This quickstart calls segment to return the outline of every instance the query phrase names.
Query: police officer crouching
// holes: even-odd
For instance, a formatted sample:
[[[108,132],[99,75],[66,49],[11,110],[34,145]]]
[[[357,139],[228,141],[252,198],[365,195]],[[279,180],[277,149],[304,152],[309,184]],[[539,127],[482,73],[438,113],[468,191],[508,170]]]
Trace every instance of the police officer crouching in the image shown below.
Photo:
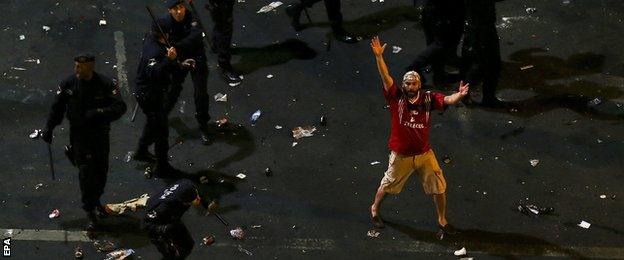
[[[70,129],[70,144],[74,151],[70,153],[76,166],[79,170],[79,179],[83,208],[87,214],[88,221],[87,230],[95,230],[98,216],[103,217],[107,215],[106,211],[102,205],[100,198],[104,191],[109,164],[109,141],[110,123],[118,119],[125,113],[127,108],[120,95],[117,83],[109,78],[94,71],[95,59],[93,55],[83,54],[74,58],[74,74],[61,81],[50,111],[46,125],[41,138],[48,143],[52,143],[53,129],[62,122],[64,116],[68,118]]]
[[[194,245],[194,241],[184,223],[182,223],[181,218],[191,205],[196,206],[200,205],[201,200],[198,194],[197,189],[193,182],[187,179],[181,179],[170,186],[163,190],[151,195],[147,203],[146,210],[146,214],[144,218],[144,227],[147,231],[152,242],[161,253],[165,259],[184,259],[190,254]]]
[[[166,46],[166,42],[167,35],[162,34],[157,24],[152,24],[151,33],[145,38],[140,62],[137,71],[137,85],[135,91],[135,97],[144,114],[146,115],[146,123],[139,141],[138,148],[134,156],[135,160],[150,162],[156,160],[155,174],[160,177],[177,176],[181,173],[172,167],[168,161],[168,117],[165,105],[166,101],[166,94],[171,84],[171,79],[173,72],[181,66],[190,66],[191,61],[185,61],[180,64],[177,59],[177,53],[175,48]],[[148,148],[153,143],[156,156],[149,153]]]

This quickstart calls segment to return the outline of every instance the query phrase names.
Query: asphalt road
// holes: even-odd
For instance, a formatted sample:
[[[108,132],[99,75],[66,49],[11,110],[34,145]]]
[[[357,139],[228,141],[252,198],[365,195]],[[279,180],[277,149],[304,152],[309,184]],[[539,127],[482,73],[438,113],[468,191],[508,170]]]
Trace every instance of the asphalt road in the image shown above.
[[[310,9],[311,27],[297,34],[290,28],[284,10],[291,1],[264,15],[255,12],[270,1],[246,1],[235,5],[234,66],[246,74],[244,84],[230,88],[214,70],[215,56],[210,54],[209,94],[228,93],[228,102],[210,102],[213,119],[224,115],[232,122],[230,131],[215,134],[217,140],[208,147],[201,144],[194,115],[190,78],[170,119],[170,140],[184,140],[170,151],[172,164],[196,178],[206,175],[211,182],[200,189],[221,196],[222,214],[232,225],[228,227],[192,208],[183,218],[197,243],[190,258],[329,259],[356,259],[455,258],[453,251],[465,246],[472,258],[624,258],[624,195],[620,189],[624,175],[624,37],[624,5],[618,0],[571,0],[567,1],[509,0],[497,4],[501,47],[504,67],[498,96],[514,105],[512,110],[459,106],[435,115],[430,139],[439,160],[445,155],[451,158],[450,163],[441,163],[448,183],[449,221],[462,230],[462,235],[436,240],[434,206],[414,177],[402,194],[386,198],[382,213],[389,224],[376,239],[365,235],[371,227],[368,209],[387,164],[389,119],[368,39],[375,34],[390,45],[403,48],[399,53],[385,53],[392,74],[396,79],[425,44],[417,8],[409,1],[376,2],[357,0],[342,1],[347,29],[365,38],[352,46],[332,40],[322,3]],[[0,229],[26,229],[21,236],[14,234],[11,246],[12,259],[69,259],[76,244],[84,248],[87,259],[103,258],[79,232],[87,222],[80,206],[77,172],[64,157],[61,147],[68,142],[67,121],[57,128],[52,150],[58,180],[51,181],[45,143],[27,138],[31,130],[43,127],[58,81],[72,72],[72,56],[85,49],[97,54],[97,72],[121,77],[124,89],[133,86],[142,37],[150,21],[143,2],[147,2],[159,13],[165,12],[159,1],[27,1],[3,0],[0,5],[3,12],[0,25],[0,139]],[[130,112],[112,125],[110,168],[104,202],[119,202],[166,186],[166,180],[143,178],[143,164],[125,161],[128,152],[134,150],[145,119],[140,112],[135,123],[129,121]],[[141,212],[104,220],[105,231],[98,237],[137,251],[135,259],[156,259],[159,254],[140,227]],[[554,215],[526,217],[515,208],[522,201],[555,208]],[[290,129],[305,125],[316,125],[314,136],[294,141]],[[247,240],[237,241],[229,238],[228,229],[241,225],[247,232]],[[199,244],[202,237],[213,233],[217,243],[207,247]],[[248,122],[251,114],[260,108],[262,115],[255,127]],[[61,211],[60,218],[48,219],[48,213],[55,208]],[[203,22],[211,27],[207,11],[200,7]],[[135,103],[127,90],[124,97],[131,108]],[[583,220],[592,224],[588,230],[576,225]],[[327,126],[318,125],[322,114],[328,118]],[[272,168],[273,176],[264,176],[266,167]],[[234,177],[241,172],[248,176],[243,180]],[[535,13],[527,14],[527,7],[537,8]],[[529,164],[532,159],[540,160],[536,167]],[[455,87],[437,89],[450,93]],[[478,98],[479,87],[472,88]],[[108,24],[100,27],[102,17]]]

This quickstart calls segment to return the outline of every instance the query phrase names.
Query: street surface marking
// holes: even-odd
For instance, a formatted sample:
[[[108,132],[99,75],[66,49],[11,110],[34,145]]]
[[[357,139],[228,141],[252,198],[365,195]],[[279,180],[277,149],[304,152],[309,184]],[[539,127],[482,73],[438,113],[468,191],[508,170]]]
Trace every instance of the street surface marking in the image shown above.
[[[120,89],[125,92],[123,96],[128,98],[131,93],[129,89],[128,84],[127,72],[125,66],[126,60],[127,62],[126,56],[125,43],[124,39],[124,35],[122,31],[115,31],[114,33],[115,47],[115,51],[117,63],[116,62],[118,84]]]
[[[616,259],[624,259],[624,247],[586,247],[528,244],[479,243],[479,248],[487,248],[487,250],[471,250],[470,245],[466,245],[469,255],[499,255],[522,256],[569,257],[607,258]],[[330,251],[348,248],[354,245],[330,239],[297,238],[281,239],[262,237],[255,237],[249,236],[242,242],[217,242],[212,246],[221,247],[235,247],[242,246],[253,252],[253,248],[266,248],[273,249]],[[15,241],[42,241],[65,242],[92,242],[85,231],[45,230],[23,229],[0,229],[1,233]],[[375,251],[413,253],[429,253],[452,254],[454,249],[438,244],[419,241],[387,241],[371,239],[360,242],[360,245]]]

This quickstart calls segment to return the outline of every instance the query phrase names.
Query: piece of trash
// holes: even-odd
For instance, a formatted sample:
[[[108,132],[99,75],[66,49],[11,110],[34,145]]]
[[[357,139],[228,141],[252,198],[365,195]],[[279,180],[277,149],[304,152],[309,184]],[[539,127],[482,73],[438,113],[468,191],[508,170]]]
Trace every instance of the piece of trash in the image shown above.
[[[275,129],[279,130],[283,128],[282,126],[278,125],[277,126],[276,124]]]
[[[39,64],[41,63],[40,59],[28,58],[29,59],[25,59],[24,62],[34,63]]]
[[[271,3],[267,5],[262,7],[262,8],[257,11],[257,13],[265,13],[275,9],[283,4],[281,1],[274,1],[276,2],[271,2]]]
[[[395,53],[399,53],[402,49],[401,47],[397,46],[392,46],[392,53],[397,54]]]
[[[60,211],[58,209],[54,209],[49,215],[49,217],[50,219],[59,217],[60,215]]]
[[[242,173],[240,173],[235,176],[240,179],[245,179],[246,177],[246,175]]]
[[[265,175],[268,177],[272,176],[272,169],[271,171],[270,167],[267,167],[265,170]]]
[[[30,135],[29,133],[29,138],[31,139],[35,139],[39,137],[40,137],[42,130],[40,129],[35,129]]]
[[[152,175],[152,171],[151,167],[147,166],[149,167],[146,167],[144,173],[144,177],[147,179],[151,179]]]
[[[217,93],[214,97],[215,101],[220,102],[227,102],[227,94]]]
[[[125,157],[125,162],[128,163],[133,159],[133,157],[134,153],[132,151],[128,151]]]
[[[601,199],[605,199],[607,196],[603,194],[599,196]]]
[[[475,258],[471,257],[463,257],[459,258],[459,260],[472,260]]]
[[[540,161],[537,159],[532,159],[529,161],[531,166],[536,167],[539,163]]]
[[[11,69],[18,71],[26,71],[27,69],[26,68],[18,67],[11,67]]]
[[[578,224],[576,224],[580,227],[587,229],[591,226],[591,224],[583,220],[584,221],[582,221]]]
[[[375,230],[376,229],[372,229],[368,231],[367,234],[368,237],[375,238],[379,237],[380,234],[381,233]]]
[[[326,116],[321,116],[320,119],[320,125],[322,126],[326,126],[327,124],[327,120]]]
[[[530,69],[534,67],[534,65],[526,65],[528,66],[524,66],[519,69],[521,70],[525,70]]]
[[[112,251],[116,249],[116,247],[114,243],[110,241],[106,240],[101,240],[103,241],[97,240],[93,242],[93,246],[95,247],[98,252],[102,252],[107,253]]]
[[[25,35],[20,35],[19,38],[21,40],[25,40],[26,39]]]
[[[461,249],[454,251],[454,255],[457,256],[462,256],[467,254],[466,249],[467,248],[463,247]]]
[[[231,82],[233,83],[228,83],[229,86],[234,87],[239,85],[243,82]]]
[[[369,164],[372,165],[380,164],[380,162],[378,161],[374,161]]]
[[[268,74],[266,77],[270,79],[274,77],[273,76],[272,74]]]
[[[589,104],[587,105],[592,106],[596,106],[602,103],[602,100],[599,98],[595,98],[587,103]]]
[[[309,137],[313,136],[313,132],[317,130],[316,129],[314,126],[303,126],[305,127],[298,126],[300,127],[296,127],[291,131],[293,132],[293,136],[295,139],[299,139],[305,137]]]
[[[246,249],[245,249],[240,245],[238,245],[238,250],[243,253],[247,254],[248,256],[252,256],[253,254],[253,253]]]
[[[74,257],[77,259],[82,259],[84,255],[83,252],[82,248],[80,246],[76,246],[74,250]]]
[[[237,227],[234,229],[230,230],[230,235],[235,239],[243,240],[245,234],[242,228],[241,227]]]
[[[44,25],[43,27],[42,25],[42,29],[47,32],[48,31],[51,29],[49,26]]]
[[[291,147],[295,147],[298,143],[299,142],[293,142],[291,145]]]
[[[43,183],[39,183],[35,185],[34,188],[36,190],[37,190],[42,187],[43,187]]]
[[[125,202],[114,204],[106,204],[104,208],[105,208],[106,212],[113,215],[118,215],[122,214],[127,210],[129,210],[135,212],[137,209],[145,207],[149,198],[149,194],[144,194],[140,196],[139,197],[124,201]]]
[[[205,176],[201,176],[199,179],[200,183],[203,184],[207,184],[209,182],[209,178]]]
[[[202,245],[208,246],[214,243],[215,241],[215,239],[213,235],[207,235],[209,236],[205,236],[202,240]]]
[[[215,122],[217,126],[217,127],[221,127],[225,126],[228,122],[228,119],[224,117],[223,117],[219,119],[215,121]]]
[[[531,14],[535,13],[537,10],[536,8],[530,7],[525,9],[526,13],[530,15]]]
[[[526,215],[533,216],[545,215],[550,214],[554,212],[554,208],[552,207],[541,207],[537,206],[537,205],[520,202],[517,208],[520,212]]]
[[[446,155],[444,156],[443,157],[443,162],[446,164],[448,164],[452,162],[452,160],[450,156]]]
[[[571,0],[563,0],[562,3],[562,4],[566,5],[571,3]]]
[[[107,25],[107,21],[104,19],[100,19],[99,21],[99,25],[102,26],[103,26]]]
[[[252,229],[253,227],[254,229],[256,228],[260,228],[263,226],[261,225],[252,225]]]
[[[109,253],[105,256],[104,260],[121,260],[126,258],[131,255],[135,253],[136,252],[132,249],[120,249]]]
[[[616,198],[616,195],[612,195],[611,198],[613,200],[617,199]]]
[[[261,110],[258,110],[252,114],[250,118],[251,124],[254,125],[255,125],[257,121],[261,115],[262,114]]]
[[[186,101],[183,101],[180,103],[179,112],[183,114],[185,113],[185,109]]]

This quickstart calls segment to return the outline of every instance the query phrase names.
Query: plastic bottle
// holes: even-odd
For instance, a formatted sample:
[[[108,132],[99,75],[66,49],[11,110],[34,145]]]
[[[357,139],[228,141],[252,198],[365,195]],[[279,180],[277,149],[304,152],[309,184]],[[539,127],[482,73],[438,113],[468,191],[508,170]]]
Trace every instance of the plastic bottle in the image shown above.
[[[261,110],[257,110],[257,111],[253,113],[250,119],[251,120],[251,124],[254,125],[255,125],[255,124],[261,115]]]
[[[124,259],[129,256],[136,252],[132,249],[121,249],[109,253],[106,255],[104,260],[119,260]]]

